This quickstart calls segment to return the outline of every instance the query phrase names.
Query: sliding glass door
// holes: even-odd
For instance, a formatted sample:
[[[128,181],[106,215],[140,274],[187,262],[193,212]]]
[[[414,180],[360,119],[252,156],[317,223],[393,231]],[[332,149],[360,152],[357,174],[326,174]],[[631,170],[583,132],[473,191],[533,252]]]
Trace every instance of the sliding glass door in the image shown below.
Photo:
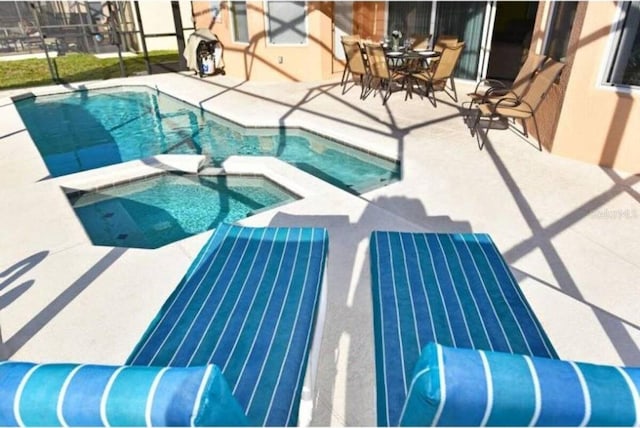
[[[465,46],[456,73],[456,77],[473,80],[477,78],[480,57],[483,29],[486,7],[486,2],[480,1],[473,2],[441,2],[437,3],[436,17],[436,24],[437,34],[456,35],[460,41],[465,41]]]
[[[456,74],[460,78],[474,80],[478,77],[480,59],[487,6],[487,1],[442,2],[388,1],[388,10],[387,34],[399,29],[404,35],[409,36],[413,34],[433,34],[433,41],[437,40],[439,35],[456,35],[460,41],[464,41],[465,45]]]
[[[388,3],[388,18],[387,35],[390,35],[392,31],[399,30],[404,36],[409,37],[413,35],[427,35],[431,34],[431,24],[432,6],[431,2],[415,1],[392,1]]]

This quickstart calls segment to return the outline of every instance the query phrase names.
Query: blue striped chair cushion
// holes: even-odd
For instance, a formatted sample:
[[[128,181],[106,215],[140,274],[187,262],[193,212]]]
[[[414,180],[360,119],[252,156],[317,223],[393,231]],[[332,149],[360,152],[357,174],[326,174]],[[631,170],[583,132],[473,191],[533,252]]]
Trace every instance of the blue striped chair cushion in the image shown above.
[[[376,361],[378,426],[394,426],[398,424],[413,371],[422,349],[430,342],[438,342],[448,346],[492,350],[555,358],[555,351],[525,300],[507,265],[489,236],[485,234],[437,234],[376,231],[372,233],[370,242]]]
[[[190,366],[214,363],[219,366],[252,425],[296,425],[300,399],[321,288],[328,242],[326,230],[317,228],[253,228],[223,224],[219,226],[201,251],[181,282],[169,298],[126,362],[135,365]]]
[[[38,364],[19,362],[2,362],[0,366],[0,426],[177,426],[248,425],[247,419],[239,405],[232,395],[224,378],[216,366],[184,368],[137,367],[66,364]]]
[[[417,365],[401,420],[402,426],[424,426],[428,425],[459,426],[625,426],[637,425],[640,421],[640,368],[623,368],[496,352],[452,348],[432,343],[425,348]]]

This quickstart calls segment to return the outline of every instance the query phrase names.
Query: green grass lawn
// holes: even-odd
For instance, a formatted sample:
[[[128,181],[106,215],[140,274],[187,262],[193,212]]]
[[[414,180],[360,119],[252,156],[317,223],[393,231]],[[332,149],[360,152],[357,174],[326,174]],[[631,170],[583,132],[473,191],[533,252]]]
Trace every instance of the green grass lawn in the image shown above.
[[[51,59],[62,82],[73,82],[93,80],[102,80],[121,76],[118,58],[100,59],[91,54],[71,53],[67,55]],[[6,89],[54,84],[46,59],[27,59],[12,61],[0,61],[0,89]],[[130,76],[147,70],[143,55],[139,55],[135,57],[123,57],[126,75]],[[177,51],[155,51],[149,53],[150,63],[155,64],[177,62],[179,58]]]

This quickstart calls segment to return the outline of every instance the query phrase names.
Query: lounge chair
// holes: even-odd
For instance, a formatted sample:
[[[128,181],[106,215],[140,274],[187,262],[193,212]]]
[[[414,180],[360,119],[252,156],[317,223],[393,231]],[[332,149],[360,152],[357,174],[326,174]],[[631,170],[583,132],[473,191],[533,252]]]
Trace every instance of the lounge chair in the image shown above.
[[[443,47],[441,54],[436,63],[431,65],[430,67],[419,72],[412,73],[411,78],[419,82],[424,82],[425,86],[425,92],[428,98],[430,91],[433,95],[433,99],[432,103],[437,106],[435,95],[435,90],[440,90],[446,92],[453,100],[457,102],[457,94],[453,77],[456,68],[461,54],[465,44],[464,42],[457,42],[455,45]],[[446,87],[447,81],[450,81],[451,89],[451,94]]]
[[[324,289],[322,285],[328,241],[326,230],[317,228],[253,228],[220,224],[176,289],[168,299],[128,359],[126,364],[140,366],[200,366],[212,363],[219,367],[251,425],[291,426],[298,424],[303,384],[312,378],[324,312]],[[310,415],[301,415],[305,423],[310,421]]]
[[[546,58],[545,56],[530,52],[527,56],[519,71],[510,87],[507,87],[502,81],[493,79],[485,79],[478,82],[473,92],[466,95],[470,96],[469,107],[470,111],[475,104],[479,104],[489,102],[494,104],[506,95],[511,95],[517,98],[523,96],[528,89],[534,74],[539,70]]]
[[[526,90],[521,96],[511,92],[495,101],[479,104],[477,117],[472,127],[472,134],[477,133],[481,117],[490,117],[486,133],[488,133],[495,117],[520,119],[522,123],[524,136],[528,136],[526,123],[526,119],[532,118],[536,129],[536,133],[538,140],[538,149],[542,152],[541,138],[535,115],[535,113],[541,104],[543,100],[564,67],[563,63],[556,61],[552,59],[548,59],[541,67],[539,71],[534,74]],[[480,138],[479,147],[482,151],[485,142]]]
[[[394,82],[399,83],[404,87],[406,74],[398,68],[390,69],[383,48],[380,44],[372,43],[366,43],[365,46],[367,56],[369,77],[368,82],[368,92],[373,90],[374,81],[377,85],[382,95],[382,103],[385,104],[392,92],[391,86]]]
[[[363,98],[365,92],[367,73],[367,69],[366,60],[362,53],[360,43],[360,39],[353,36],[346,36],[341,39],[346,59],[346,64],[343,73],[341,83],[343,87],[343,95],[346,91],[346,87],[350,73],[353,78],[359,77],[361,86],[361,91],[360,98]]]
[[[451,347],[489,350],[552,358],[557,357],[553,347],[526,301],[507,265],[489,236],[485,234],[441,234],[375,231],[371,235],[370,245],[374,324],[377,398],[377,422],[379,426],[397,426],[401,421],[401,414],[410,389],[414,371],[424,348],[432,342]]]
[[[0,362],[0,426],[226,426],[305,425],[310,422],[313,399],[313,385],[324,316],[326,289],[323,285],[328,233],[322,228],[252,228],[222,224],[215,230],[123,366],[111,366],[71,363]]]

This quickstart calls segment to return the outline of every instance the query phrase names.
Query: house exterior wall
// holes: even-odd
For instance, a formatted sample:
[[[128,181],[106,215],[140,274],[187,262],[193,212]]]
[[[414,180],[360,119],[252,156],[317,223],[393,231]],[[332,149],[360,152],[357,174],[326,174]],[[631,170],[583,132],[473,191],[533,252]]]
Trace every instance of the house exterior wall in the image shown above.
[[[575,49],[575,55],[551,150],[553,153],[608,167],[612,167],[633,173],[640,173],[640,90],[631,91],[600,86],[600,73],[610,53],[608,46],[612,24],[617,16],[617,6],[615,2],[584,2],[585,13],[579,39]]]
[[[527,120],[527,130],[552,153],[604,166],[613,167],[634,173],[640,173],[640,146],[637,142],[640,134],[640,90],[629,91],[602,86],[600,80],[603,67],[608,58],[612,24],[617,16],[617,2],[579,2],[569,40],[565,69],[536,112],[539,135],[532,119]],[[334,46],[333,21],[335,4],[331,2],[307,2],[308,42],[301,46],[274,46],[267,42],[266,1],[250,1],[246,4],[250,43],[237,43],[232,40],[231,17],[227,2],[220,2],[221,10],[218,18],[214,20],[211,13],[212,1],[194,1],[192,5],[196,28],[207,27],[217,34],[224,46],[225,69],[228,74],[242,79],[268,81],[319,81],[341,75],[344,65],[333,53],[342,46]],[[382,39],[386,31],[387,3],[380,1],[353,1],[352,5],[353,33],[374,40]],[[541,54],[552,2],[540,2],[530,48]]]
[[[575,49],[572,49],[578,39],[587,3],[580,3],[577,8],[574,23],[570,37],[565,66],[559,78],[551,87],[535,113],[538,128],[536,129],[533,118],[526,120],[526,125],[530,134],[539,141],[543,147],[549,151],[553,151],[556,133],[567,87],[572,70],[575,53]],[[536,22],[531,42],[530,51],[540,54],[544,53],[544,46],[545,36],[549,30],[547,27],[552,5],[551,2],[541,2],[537,12]]]
[[[357,34],[366,39],[377,40],[381,40],[384,36],[386,29],[386,2],[376,1],[359,1],[354,3],[354,34]]]
[[[309,81],[329,79],[334,74],[333,55],[333,36],[332,27],[334,2],[307,2],[307,26],[308,34],[307,43],[300,46],[284,46],[272,45],[268,43],[266,12],[266,1],[247,1],[247,16],[249,35],[249,43],[238,43],[233,41],[230,12],[227,2],[221,2],[221,10],[218,18],[214,20],[210,10],[211,2],[195,1],[193,5],[196,28],[206,27],[217,35],[224,47],[223,55],[226,73],[237,78],[264,81]]]

